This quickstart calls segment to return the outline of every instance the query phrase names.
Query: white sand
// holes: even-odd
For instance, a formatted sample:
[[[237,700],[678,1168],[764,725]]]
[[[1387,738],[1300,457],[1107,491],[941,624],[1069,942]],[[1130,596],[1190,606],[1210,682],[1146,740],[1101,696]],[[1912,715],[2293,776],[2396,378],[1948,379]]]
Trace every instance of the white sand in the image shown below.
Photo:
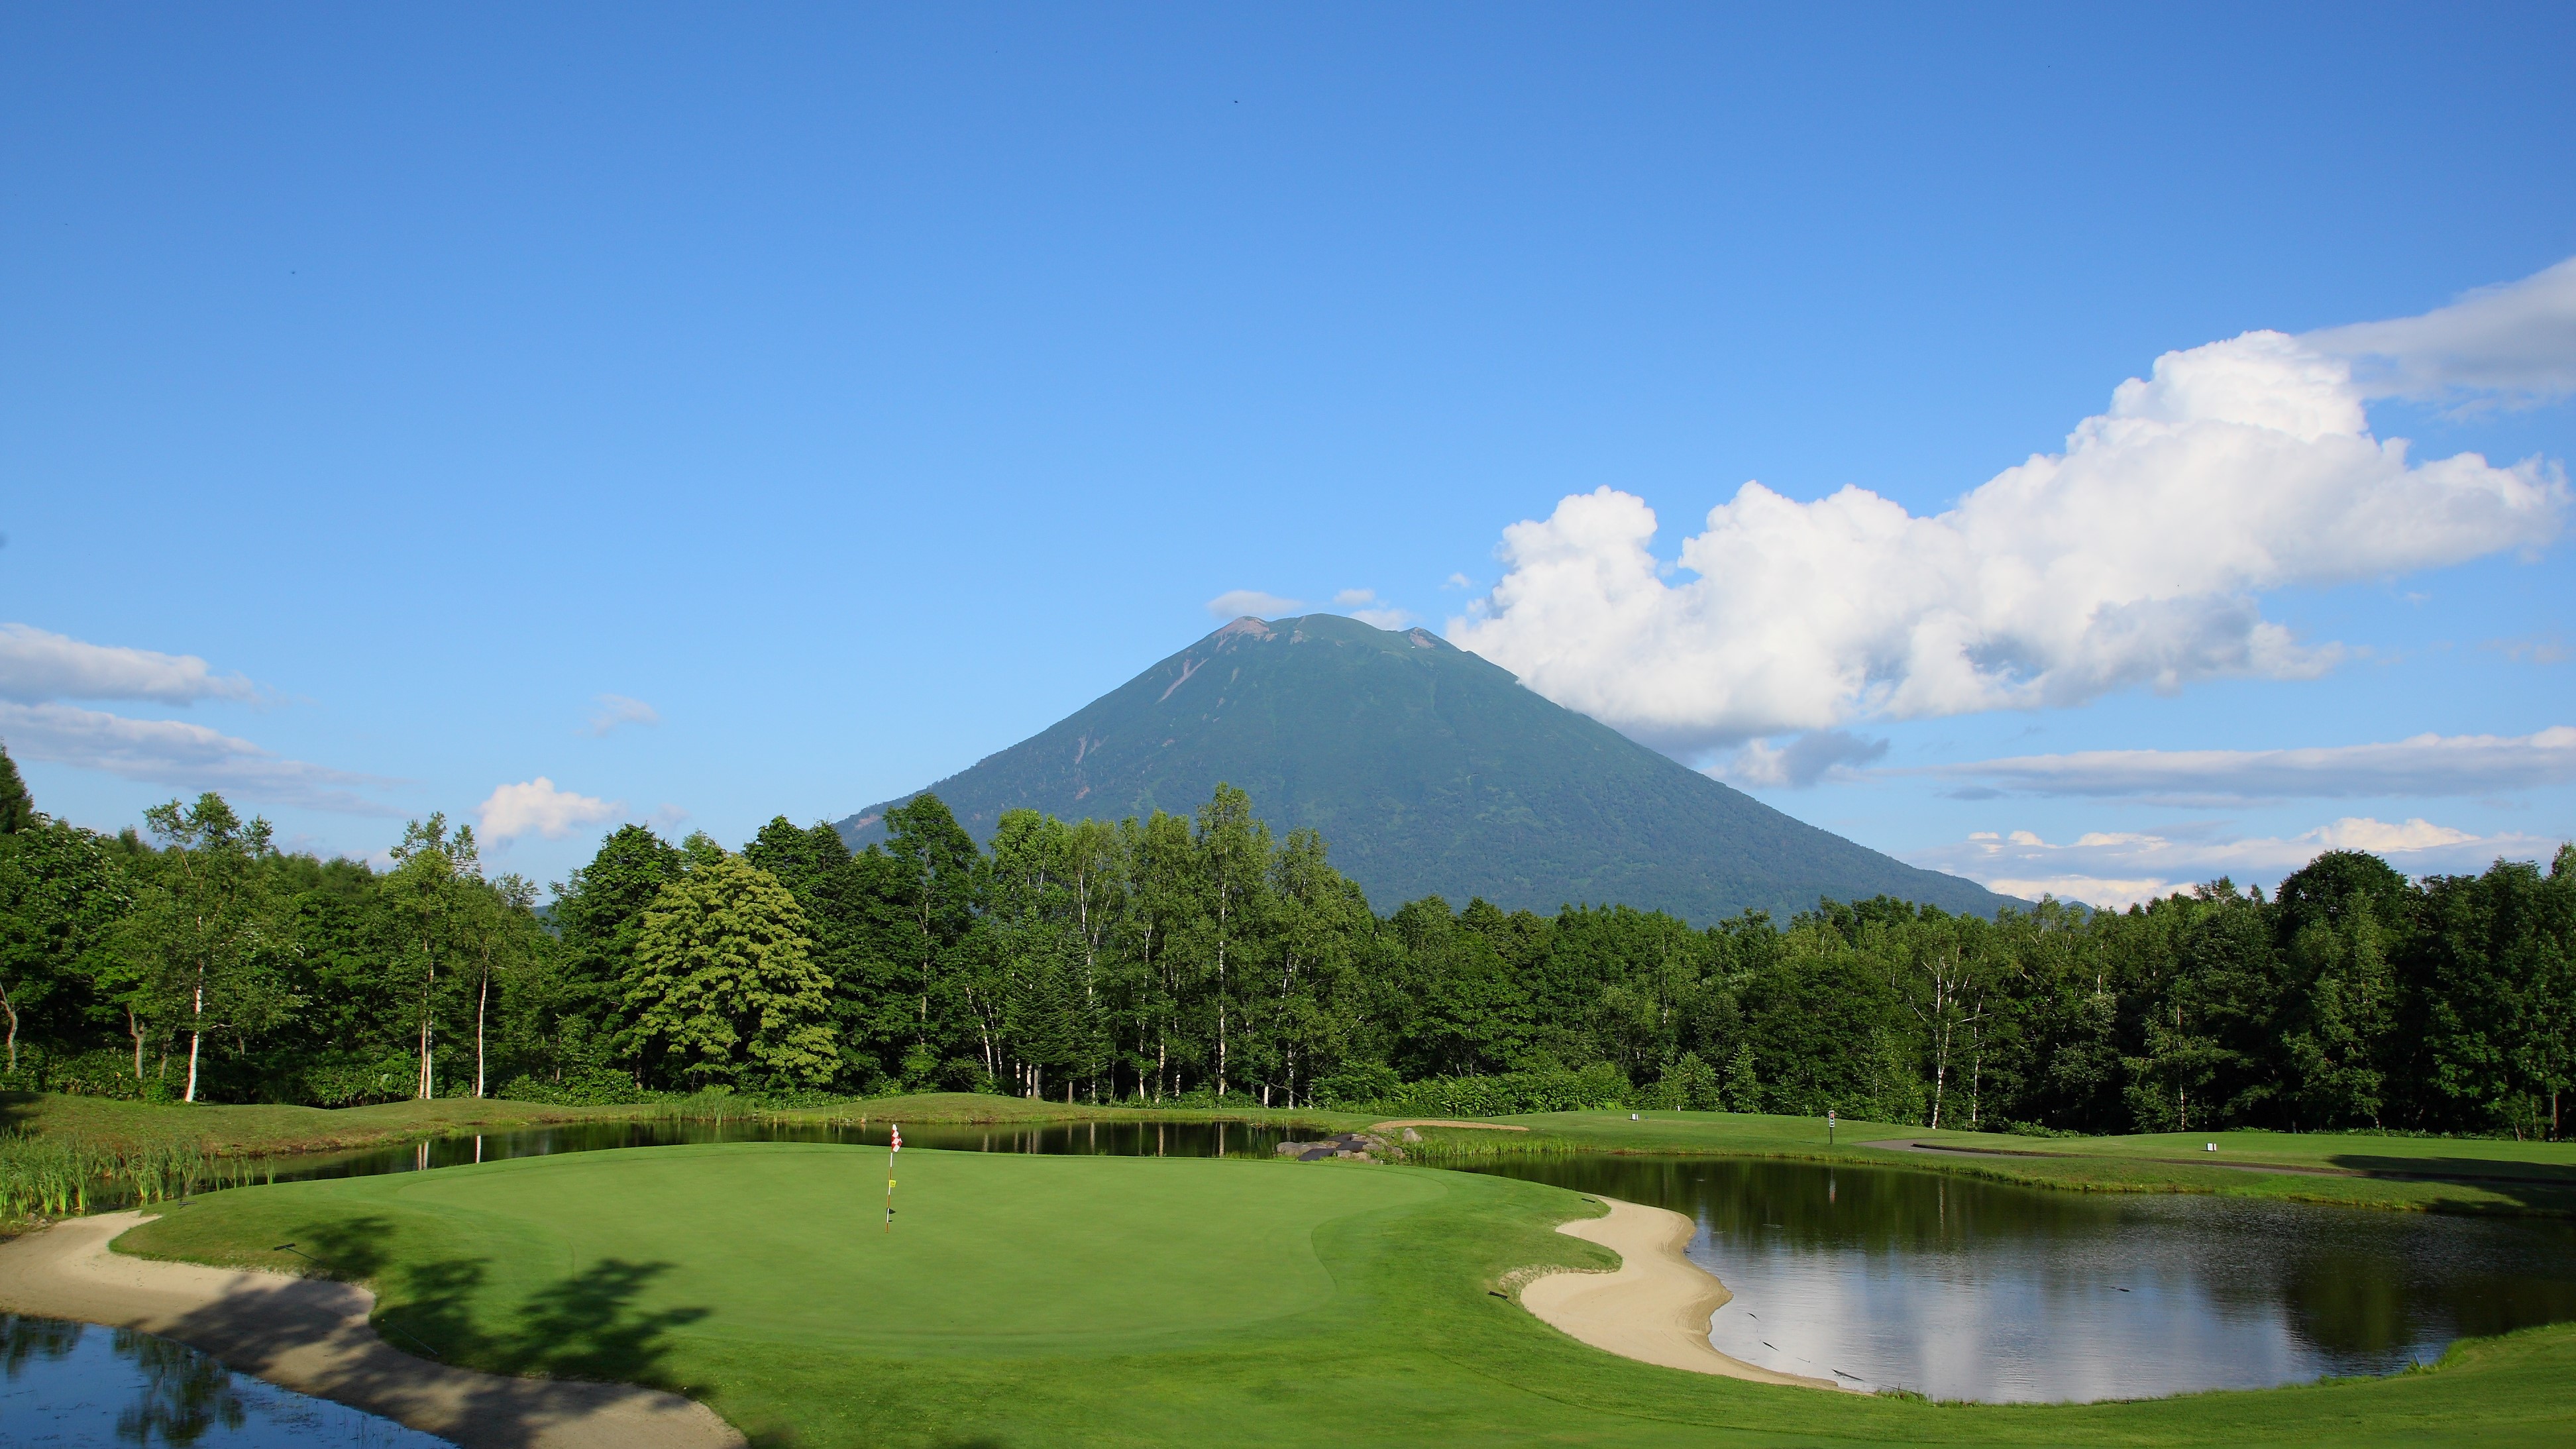
[[[1732,1298],[1723,1284],[1684,1256],[1696,1225],[1682,1214],[1604,1197],[1608,1216],[1563,1223],[1556,1231],[1607,1246],[1622,1257],[1614,1273],[1560,1271],[1535,1279],[1520,1289],[1519,1301],[1539,1318],[1586,1344],[1646,1363],[1776,1385],[1840,1388],[1834,1381],[1779,1372],[1747,1363],[1717,1351],[1707,1338],[1712,1314]]]
[[[113,1254],[108,1244],[148,1216],[130,1211],[73,1220],[0,1246],[0,1309],[143,1330],[204,1350],[237,1371],[304,1393],[372,1412],[474,1449],[743,1449],[745,1438],[707,1407],[677,1395],[631,1386],[513,1378],[453,1368],[395,1350],[367,1322],[374,1295],[361,1288],[329,1281],[138,1259]]]

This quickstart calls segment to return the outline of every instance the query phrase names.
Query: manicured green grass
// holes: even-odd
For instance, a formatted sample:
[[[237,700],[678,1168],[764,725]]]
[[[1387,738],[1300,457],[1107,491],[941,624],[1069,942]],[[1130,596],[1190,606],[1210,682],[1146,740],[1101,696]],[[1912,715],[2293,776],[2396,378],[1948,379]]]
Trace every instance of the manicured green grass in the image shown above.
[[[207,1261],[310,1267],[281,1243],[376,1285],[389,1335],[483,1367],[683,1386],[765,1441],[803,1445],[1657,1445],[1854,1443],[2345,1444],[2563,1444],[2576,1436],[2576,1330],[2549,1329],[2461,1347],[2440,1371],[2306,1388],[2067,1408],[1948,1407],[1739,1383],[1634,1364],[1565,1339],[1492,1290],[1505,1272],[1526,1265],[1608,1266],[1608,1254],[1551,1229],[1594,1208],[1573,1194],[1529,1182],[1408,1167],[906,1151],[900,1159],[897,1230],[881,1231],[885,1153],[857,1147],[734,1144],[579,1154],[413,1174],[242,1189],[203,1197],[119,1241],[122,1249]]]
[[[2094,1138],[2038,1138],[1994,1133],[1932,1132],[1899,1124],[1844,1121],[1829,1140],[1822,1120],[1747,1114],[1655,1111],[1538,1114],[1502,1119],[1531,1129],[1525,1135],[1427,1129],[1435,1155],[1565,1151],[1775,1156],[1869,1162],[2076,1190],[2192,1192],[2411,1210],[2576,1214],[2576,1143],[2407,1138],[2357,1134],[2242,1132]],[[1899,1152],[1865,1145],[1893,1139],[1980,1149],[1955,1153]],[[2247,1171],[2268,1166],[2308,1171]]]

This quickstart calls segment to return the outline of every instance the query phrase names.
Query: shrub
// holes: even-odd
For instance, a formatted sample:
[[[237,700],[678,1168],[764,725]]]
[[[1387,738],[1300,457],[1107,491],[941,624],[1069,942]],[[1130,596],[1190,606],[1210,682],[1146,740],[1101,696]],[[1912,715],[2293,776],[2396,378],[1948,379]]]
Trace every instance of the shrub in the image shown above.
[[[638,1088],[632,1078],[623,1072],[595,1067],[569,1073],[560,1081],[547,1081],[523,1074],[502,1086],[497,1094],[501,1099],[552,1105],[637,1105],[653,1100],[660,1095]]]

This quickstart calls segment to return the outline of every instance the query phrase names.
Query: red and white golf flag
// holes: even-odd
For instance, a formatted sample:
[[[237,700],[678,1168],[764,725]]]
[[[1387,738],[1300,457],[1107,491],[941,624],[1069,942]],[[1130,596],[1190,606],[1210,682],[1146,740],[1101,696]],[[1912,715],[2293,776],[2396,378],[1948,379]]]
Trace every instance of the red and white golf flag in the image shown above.
[[[891,1151],[899,1152],[902,1145],[902,1139],[899,1124],[892,1126],[891,1143]]]

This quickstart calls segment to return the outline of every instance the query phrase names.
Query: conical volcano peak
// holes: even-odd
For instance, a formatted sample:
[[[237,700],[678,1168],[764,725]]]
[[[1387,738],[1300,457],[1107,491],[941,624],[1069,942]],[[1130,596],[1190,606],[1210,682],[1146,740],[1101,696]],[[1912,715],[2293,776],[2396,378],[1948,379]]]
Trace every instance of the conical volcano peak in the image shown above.
[[[1848,900],[1884,894],[1985,914],[2008,902],[1970,882],[1909,866],[1796,820],[1522,687],[1511,673],[1421,627],[1389,631],[1349,617],[1318,613],[1267,620],[1239,616],[1044,731],[930,787],[978,840],[989,840],[1005,810],[1027,807],[1069,819],[1194,812],[1221,781],[1244,788],[1273,832],[1312,827],[1324,836],[1335,864],[1383,907],[1430,894],[1551,912],[1563,904],[1626,904],[1706,924],[1752,907],[1786,915],[1828,896]],[[839,823],[854,847],[883,838],[883,812],[898,799],[873,806]]]

